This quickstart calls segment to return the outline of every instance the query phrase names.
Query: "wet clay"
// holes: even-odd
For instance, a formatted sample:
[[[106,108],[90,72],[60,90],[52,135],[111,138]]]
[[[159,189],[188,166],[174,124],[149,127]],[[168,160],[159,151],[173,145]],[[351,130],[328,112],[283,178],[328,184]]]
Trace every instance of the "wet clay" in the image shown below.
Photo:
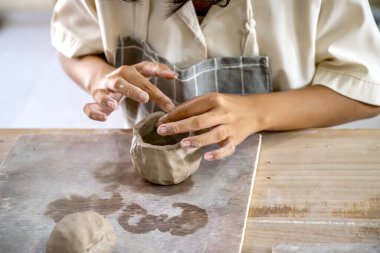
[[[129,205],[123,210],[121,215],[118,220],[119,224],[127,231],[136,234],[145,234],[157,229],[161,232],[168,232],[172,235],[181,236],[192,234],[201,228],[205,227],[208,222],[208,214],[205,210],[197,206],[185,203],[174,203],[172,208],[181,208],[182,210],[181,214],[170,218],[167,214],[154,215],[148,214],[147,210],[135,203]],[[131,224],[130,219],[137,217],[139,218],[138,222]]]
[[[119,193],[113,193],[111,198],[100,198],[98,195],[94,194],[88,197],[85,197],[78,195],[73,194],[68,197],[63,198],[50,202],[44,214],[48,217],[52,218],[56,222],[60,221],[63,217],[72,213],[90,211],[94,211],[99,213],[105,215],[111,214],[117,211],[123,207],[123,199]]]
[[[202,157],[200,152],[196,149],[185,149],[180,146],[180,141],[190,134],[182,134],[170,136],[161,136],[157,134],[157,131],[155,126],[159,118],[165,114],[162,112],[157,112],[147,116],[144,120],[140,121],[133,129],[133,138],[130,152],[131,154],[133,165],[137,172],[146,180],[153,183],[163,185],[168,185],[177,184],[183,181],[197,171]]]
[[[105,185],[104,190],[107,192],[112,192],[120,190],[122,191],[125,189],[118,189],[121,187],[126,187],[135,193],[144,194],[163,196],[170,196],[182,194],[190,191],[193,187],[194,183],[191,177],[184,181],[172,187],[168,187],[166,186],[153,184],[145,180],[137,173],[133,167],[132,162],[109,162],[101,164],[93,171],[93,175],[97,181]]]
[[[111,223],[98,213],[94,212],[82,212],[80,213],[74,213],[66,216],[57,223],[48,240],[46,246],[46,252],[49,253],[112,253],[115,245],[116,239],[115,233]]]

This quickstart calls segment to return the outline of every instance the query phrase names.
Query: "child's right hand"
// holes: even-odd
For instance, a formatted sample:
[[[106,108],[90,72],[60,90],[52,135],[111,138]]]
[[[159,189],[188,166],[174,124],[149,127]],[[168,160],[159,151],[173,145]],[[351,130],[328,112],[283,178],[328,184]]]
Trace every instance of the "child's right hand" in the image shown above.
[[[99,83],[90,91],[95,102],[87,103],[84,107],[84,111],[89,118],[99,121],[105,121],[110,114],[118,107],[118,103],[124,96],[141,103],[145,103],[149,101],[149,99],[156,103],[160,108],[167,112],[168,112],[174,109],[174,105],[168,97],[149,81],[149,78],[155,76],[167,79],[174,79],[178,76],[165,65],[152,62],[145,61],[138,64],[130,66],[125,65],[118,68],[103,77]]]

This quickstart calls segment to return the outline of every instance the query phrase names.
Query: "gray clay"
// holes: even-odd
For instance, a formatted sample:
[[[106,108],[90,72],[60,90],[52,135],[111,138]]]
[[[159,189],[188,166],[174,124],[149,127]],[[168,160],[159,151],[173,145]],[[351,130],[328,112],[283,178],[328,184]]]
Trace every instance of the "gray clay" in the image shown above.
[[[48,240],[46,246],[46,252],[49,253],[112,253],[116,240],[115,232],[110,222],[101,215],[95,212],[89,211],[87,212],[73,213],[64,217],[57,223]]]
[[[180,146],[180,141],[190,134],[181,134],[170,136],[161,136],[157,134],[156,123],[160,117],[165,114],[162,112],[157,112],[149,115],[135,126],[133,130],[133,137],[131,149],[130,151],[134,167],[143,178],[155,184],[168,185],[177,184],[183,181],[197,171],[202,157],[200,153],[197,149],[185,149]]]

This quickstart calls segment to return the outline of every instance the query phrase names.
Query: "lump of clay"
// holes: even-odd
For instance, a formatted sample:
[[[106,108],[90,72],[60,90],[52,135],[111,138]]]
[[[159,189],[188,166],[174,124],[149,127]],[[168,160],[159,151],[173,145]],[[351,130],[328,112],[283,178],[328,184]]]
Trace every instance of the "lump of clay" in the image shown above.
[[[49,253],[112,253],[116,239],[115,233],[111,223],[98,213],[89,211],[89,212],[74,213],[66,216],[57,223],[48,240],[46,246],[46,252]]]
[[[168,136],[161,136],[157,133],[156,124],[159,118],[165,114],[162,112],[157,112],[149,115],[135,126],[133,130],[133,137],[131,149],[130,151],[134,167],[141,176],[146,180],[156,184],[167,185],[177,184],[185,180],[197,170],[199,166],[202,157],[200,153],[197,149],[185,149],[180,146],[180,141],[190,134],[180,134]]]

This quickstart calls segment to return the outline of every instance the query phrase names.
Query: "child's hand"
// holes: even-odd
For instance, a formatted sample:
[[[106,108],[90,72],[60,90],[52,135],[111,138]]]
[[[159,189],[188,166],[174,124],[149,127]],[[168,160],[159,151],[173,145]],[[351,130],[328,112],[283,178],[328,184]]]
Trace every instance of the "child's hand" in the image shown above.
[[[105,121],[110,114],[116,109],[120,100],[124,96],[141,103],[146,103],[150,99],[158,105],[162,109],[167,112],[173,110],[174,106],[170,99],[165,95],[147,79],[154,76],[170,79],[174,79],[177,77],[175,73],[170,70],[166,65],[145,61],[132,66],[123,66],[111,72],[102,79],[91,92],[95,102],[86,104],[84,107],[84,111],[88,117],[94,120]]]
[[[158,122],[159,126],[157,130],[158,134],[163,135],[169,135],[208,129],[210,130],[202,134],[185,138],[181,142],[182,148],[196,148],[205,146],[218,143],[222,148],[206,153],[204,157],[207,160],[222,159],[234,153],[235,146],[239,144],[252,133],[260,130],[260,117],[255,111],[251,104],[252,97],[239,95],[215,93],[211,93],[203,96],[197,97],[178,106],[175,109],[164,116]]]

